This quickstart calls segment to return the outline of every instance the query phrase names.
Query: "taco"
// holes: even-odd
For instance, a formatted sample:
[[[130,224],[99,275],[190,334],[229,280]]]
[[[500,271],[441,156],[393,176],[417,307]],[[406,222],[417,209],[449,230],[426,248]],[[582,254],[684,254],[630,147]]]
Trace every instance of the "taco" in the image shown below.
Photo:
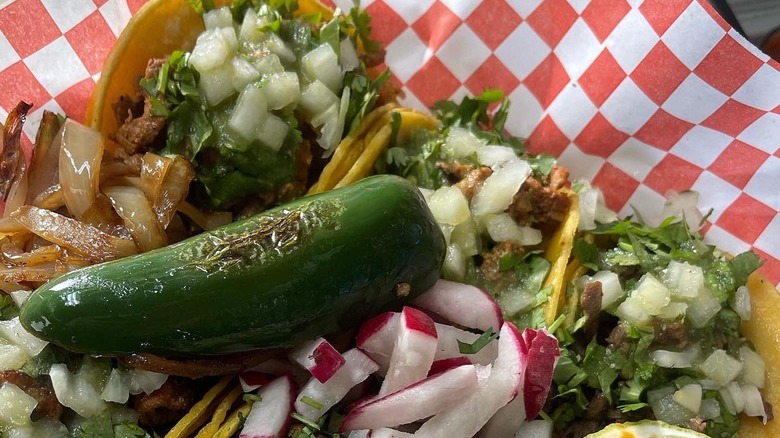
[[[363,144],[361,138],[383,114],[395,107],[395,90],[386,83],[388,77],[373,67],[382,62],[383,51],[368,36],[370,30],[366,16],[356,9],[349,14],[333,15],[333,11],[316,1],[291,2],[218,2],[208,10],[196,10],[184,0],[149,2],[141,8],[120,37],[107,60],[87,110],[87,123],[114,141],[114,146],[130,156],[147,151],[164,155],[179,154],[194,164],[195,176],[190,199],[202,209],[246,210],[253,204],[255,211],[305,194],[318,180],[323,168],[349,168],[361,150],[352,143]]]
[[[656,419],[713,436],[776,436],[780,425],[772,419],[772,406],[779,401],[773,383],[779,377],[772,364],[777,354],[771,313],[780,303],[776,289],[754,271],[761,265],[757,255],[749,251],[733,257],[703,242],[696,230],[700,223],[691,212],[679,213],[655,227],[628,219],[618,221],[601,211],[598,191],[583,183],[579,187],[581,198],[592,198],[580,207],[592,221],[582,223],[566,274],[567,302],[561,310],[556,335],[561,341],[562,352],[547,410],[560,436],[584,436],[611,423]]]

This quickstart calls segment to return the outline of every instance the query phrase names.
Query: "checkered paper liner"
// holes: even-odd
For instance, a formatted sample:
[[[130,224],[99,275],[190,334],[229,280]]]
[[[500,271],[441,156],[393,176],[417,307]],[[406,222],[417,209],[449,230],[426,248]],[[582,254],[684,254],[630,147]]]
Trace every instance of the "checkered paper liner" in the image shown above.
[[[780,67],[734,31],[705,0],[363,0],[362,5],[373,16],[374,36],[386,44],[387,64],[406,94],[404,104],[424,109],[438,100],[479,93],[488,88],[500,88],[513,100],[509,125],[514,134],[526,137],[530,151],[553,153],[576,177],[589,179],[604,191],[609,206],[627,215],[635,206],[646,220],[658,220],[667,190],[694,189],[700,193],[700,208],[713,211],[704,230],[708,241],[734,253],[752,248],[767,261],[761,271],[776,285],[780,280],[780,191],[776,185],[780,174]],[[36,105],[24,132],[31,138],[44,107],[83,120],[87,98],[100,72],[102,62],[129,18],[146,0],[0,0],[0,121],[21,98]],[[351,0],[336,0],[343,9],[351,8]]]

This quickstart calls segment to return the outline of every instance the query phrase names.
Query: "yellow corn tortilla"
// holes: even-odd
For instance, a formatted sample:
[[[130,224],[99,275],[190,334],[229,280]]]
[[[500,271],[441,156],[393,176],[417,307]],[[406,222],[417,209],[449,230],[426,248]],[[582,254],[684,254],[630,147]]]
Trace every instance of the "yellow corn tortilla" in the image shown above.
[[[544,256],[551,264],[550,270],[542,286],[553,288],[545,308],[545,321],[547,326],[551,326],[562,310],[566,297],[566,274],[579,221],[579,202],[577,194],[571,190],[565,189],[570,201],[569,211],[566,217],[552,237],[546,244]]]

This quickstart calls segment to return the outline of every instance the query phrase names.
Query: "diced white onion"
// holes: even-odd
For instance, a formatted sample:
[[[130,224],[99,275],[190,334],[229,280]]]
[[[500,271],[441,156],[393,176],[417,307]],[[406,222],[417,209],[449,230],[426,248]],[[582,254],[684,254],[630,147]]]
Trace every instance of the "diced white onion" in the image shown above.
[[[293,72],[285,72],[268,75],[266,84],[262,89],[265,94],[268,108],[272,110],[278,110],[298,101],[300,98],[300,88],[297,74]]]
[[[527,162],[518,160],[510,162],[490,175],[484,182],[482,186],[472,200],[472,211],[475,216],[481,216],[500,213],[507,209],[511,203],[514,196],[522,185],[531,174],[531,169]]]
[[[460,248],[456,244],[451,244],[447,246],[444,264],[443,265],[443,270],[446,278],[454,280],[462,280],[465,276],[465,258]]]
[[[693,416],[689,410],[675,401],[671,395],[660,399],[657,404],[652,405],[654,416],[655,414],[657,420],[676,425],[686,424]]]
[[[206,99],[209,105],[214,106],[218,104],[235,93],[233,82],[233,66],[232,62],[227,62],[211,69],[202,71],[198,85],[200,91]]]
[[[751,317],[751,313],[752,309],[750,293],[746,286],[739,286],[736,291],[734,301],[734,310],[740,317],[744,321],[749,321]]]
[[[216,30],[221,36],[221,37],[225,42],[231,54],[237,51],[238,47],[238,41],[236,32],[235,28],[231,25],[232,26],[220,28]]]
[[[761,394],[756,386],[748,384],[741,385],[742,396],[743,394],[744,406],[743,413],[746,415],[756,417],[762,417],[763,424],[767,424],[767,415]]]
[[[301,94],[300,105],[306,113],[312,116],[321,114],[332,106],[339,104],[339,97],[324,84],[320,80],[316,80],[305,86]]]
[[[699,355],[699,349],[696,345],[681,352],[677,352],[665,350],[655,350],[650,354],[655,364],[664,368],[690,368],[693,366]]]
[[[20,322],[18,316],[9,320],[0,321],[0,335],[11,343],[24,349],[27,354],[31,357],[38,355],[48,344],[48,342],[40,339],[29,333]]]
[[[211,30],[207,30],[200,34],[192,51],[188,59],[189,64],[193,66],[198,72],[203,73],[223,65],[232,57],[232,50],[228,42],[224,38],[223,34],[216,28]]]
[[[267,46],[270,51],[278,56],[281,61],[288,64],[293,63],[296,59],[294,52],[288,46],[279,36],[274,33],[269,33],[267,37]]]
[[[27,299],[33,292],[29,290],[22,289],[14,291],[9,293],[17,307],[20,307]]]
[[[692,265],[686,262],[680,262],[672,260],[664,271],[663,277],[664,281],[672,290],[672,294],[677,297],[684,299],[692,299],[698,295],[704,287],[704,276],[701,267]]]
[[[31,424],[31,414],[37,404],[36,399],[29,395],[15,384],[8,382],[4,382],[0,387],[0,425],[11,426],[26,426]]]
[[[715,399],[706,399],[702,400],[699,412],[699,417],[704,420],[714,419],[721,416],[720,403]]]
[[[324,157],[329,156],[334,150],[340,142],[346,121],[346,113],[348,109],[350,93],[350,88],[345,88],[342,93],[341,100],[338,107],[337,118],[328,118],[322,126],[320,135],[317,140],[321,147],[325,150]]]
[[[21,347],[13,344],[0,344],[0,371],[13,370],[17,370],[23,367],[31,356]]]
[[[505,291],[498,295],[496,299],[501,308],[506,315],[516,315],[531,307],[535,300],[535,295],[531,291],[521,287],[515,287]]]
[[[685,315],[688,307],[687,303],[672,301],[661,309],[660,313],[656,316],[661,319],[666,320],[675,320],[679,319]]]
[[[165,374],[138,369],[132,369],[127,371],[129,378],[129,388],[130,394],[136,395],[141,393],[150,394],[161,387],[169,377]]]
[[[428,206],[439,224],[457,225],[471,218],[468,202],[460,189],[450,186],[443,186],[435,191],[428,202]]]
[[[651,316],[644,308],[639,301],[630,296],[629,295],[615,310],[615,315],[631,324],[640,326],[648,324],[650,322]]]
[[[737,382],[731,382],[720,389],[719,392],[726,408],[731,414],[735,415],[742,412],[744,410],[745,402],[742,390],[740,386]]]
[[[258,43],[265,39],[265,34],[261,31],[257,15],[253,8],[249,8],[246,12],[240,28],[238,37],[241,42]]]
[[[610,306],[620,300],[625,296],[625,292],[622,287],[617,274],[609,271],[600,271],[592,276],[592,281],[597,281],[601,282],[602,296],[601,306],[602,310]]]
[[[657,315],[661,313],[661,309],[671,301],[671,295],[669,289],[665,286],[654,276],[650,274],[645,274],[630,293],[631,299],[636,300],[639,305],[650,315]]]
[[[453,228],[450,238],[451,242],[459,246],[465,256],[473,256],[479,254],[481,244],[480,237],[477,232],[476,227],[473,220],[470,217],[468,220],[464,221]]]
[[[265,93],[260,88],[253,84],[250,84],[243,90],[239,96],[236,104],[228,122],[228,127],[246,140],[251,140],[255,138],[258,130],[265,122],[268,115]]]
[[[691,230],[699,230],[703,217],[702,213],[698,210],[697,205],[699,200],[699,196],[698,192],[692,191],[688,191],[678,192],[671,190],[665,194],[667,201],[664,206],[662,214],[662,218],[673,217],[684,219]]]
[[[418,187],[418,189],[422,195],[426,202],[426,203],[429,202],[430,198],[433,194],[434,190],[429,189],[420,187]]]
[[[486,145],[470,131],[464,128],[456,127],[451,127],[442,149],[446,154],[455,158],[466,158],[477,152],[477,150]]]
[[[686,317],[691,323],[694,328],[704,328],[717,313],[721,309],[721,305],[718,299],[705,287],[701,289],[699,294],[691,300],[686,311]]]
[[[304,55],[301,61],[301,71],[310,81],[319,80],[325,84],[333,93],[340,94],[341,89],[343,73],[338,62],[338,57],[332,47],[327,43],[323,43],[313,50]]]
[[[742,373],[740,379],[741,383],[754,385],[759,388],[763,388],[765,384],[766,365],[762,357],[746,345],[739,349],[739,358],[742,365]]]
[[[343,38],[340,43],[340,63],[343,73],[357,69],[360,65],[359,57],[356,49],[351,39],[349,38]]]
[[[491,145],[486,145],[477,148],[476,152],[479,163],[485,166],[488,166],[495,170],[509,162],[519,159],[513,149],[507,146]]]
[[[520,227],[509,214],[504,213],[493,215],[488,215],[484,217],[483,221],[490,237],[496,242],[510,241],[524,246],[535,245],[541,243],[542,239],[541,231],[528,227]]]
[[[603,194],[600,189],[591,186],[589,182],[584,180],[578,180],[576,184],[582,188],[578,190],[579,206],[579,217],[578,230],[590,230],[596,228],[596,222],[607,223],[617,220],[617,216],[615,212],[609,209],[606,205]]]
[[[244,59],[236,56],[232,61],[233,77],[233,87],[236,92],[241,92],[247,85],[260,79],[260,74],[251,63]]]
[[[256,138],[260,141],[267,147],[275,151],[279,150],[283,144],[288,132],[289,128],[288,124],[282,119],[271,113],[270,112],[267,116],[265,121],[257,131]]]
[[[695,384],[689,384],[682,387],[673,394],[673,400],[682,406],[695,414],[698,414],[700,410],[702,399],[702,389],[701,385],[693,383]]]
[[[72,409],[78,414],[88,418],[99,414],[105,411],[108,406],[100,397],[100,393],[79,373],[72,375],[65,364],[53,364],[49,372],[49,375],[51,379],[53,388],[58,401],[63,405]]]
[[[279,58],[276,54],[268,53],[256,59],[252,63],[255,69],[262,75],[267,75],[276,73],[280,73],[285,71],[283,66]]]
[[[233,23],[232,15],[230,9],[226,6],[218,9],[214,9],[203,14],[203,17],[205,28],[209,30],[228,27],[232,27]]]
[[[112,369],[101,393],[101,399],[108,402],[113,402],[123,404],[129,400],[130,390],[130,379],[127,373],[124,372],[119,369]]]
[[[328,107],[325,111],[320,113],[313,116],[311,121],[312,127],[320,127],[324,125],[329,122],[334,123],[337,121],[338,117],[340,102],[338,102]]]
[[[728,355],[726,351],[719,349],[711,353],[700,366],[702,372],[709,378],[718,384],[724,386],[735,379],[742,370],[742,363],[738,360]]]

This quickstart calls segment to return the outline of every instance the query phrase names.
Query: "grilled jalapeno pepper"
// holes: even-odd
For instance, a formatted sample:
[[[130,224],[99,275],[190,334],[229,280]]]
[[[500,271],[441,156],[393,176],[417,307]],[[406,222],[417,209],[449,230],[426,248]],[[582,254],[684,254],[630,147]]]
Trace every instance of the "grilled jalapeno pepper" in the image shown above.
[[[289,346],[314,337],[346,329],[383,310],[394,307],[431,286],[438,277],[445,250],[444,238],[418,190],[401,178],[384,175],[363,180],[344,188],[308,197],[155,251],[77,270],[51,281],[34,292],[22,307],[20,319],[30,332],[72,351],[98,355],[122,355],[132,353],[151,353],[170,356],[213,355],[257,349]]]

